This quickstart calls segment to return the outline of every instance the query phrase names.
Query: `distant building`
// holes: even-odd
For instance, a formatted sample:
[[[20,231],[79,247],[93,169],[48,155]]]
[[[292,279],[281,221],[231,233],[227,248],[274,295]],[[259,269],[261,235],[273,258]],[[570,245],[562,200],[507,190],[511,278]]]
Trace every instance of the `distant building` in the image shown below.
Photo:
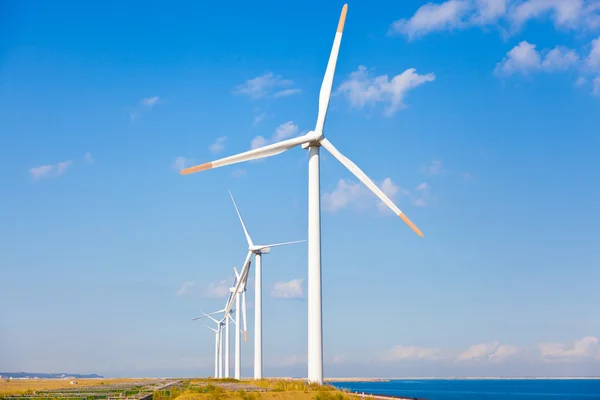
[[[70,381],[70,384],[73,385],[77,384],[77,381]]]

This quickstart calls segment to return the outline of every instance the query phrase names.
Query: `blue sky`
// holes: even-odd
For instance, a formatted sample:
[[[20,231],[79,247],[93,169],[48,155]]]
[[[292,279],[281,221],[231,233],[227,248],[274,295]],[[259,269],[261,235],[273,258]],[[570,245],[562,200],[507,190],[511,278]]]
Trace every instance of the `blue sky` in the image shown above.
[[[0,370],[96,373],[112,376],[211,375],[214,343],[211,332],[190,318],[222,307],[234,267],[242,264],[247,244],[227,192],[231,188],[255,242],[268,243],[307,238],[307,153],[299,148],[272,158],[188,176],[179,175],[178,168],[204,162],[311,130],[315,123],[319,90],[343,3],[307,1],[291,5],[277,2],[206,4],[183,2],[159,6],[137,1],[104,3],[3,1],[0,17],[0,264],[3,288],[0,292]],[[381,1],[350,2],[325,131],[326,136],[387,192],[426,236],[421,239],[385,208],[332,157],[324,154],[321,168],[325,376],[474,375],[591,375],[600,367],[599,212],[598,168],[600,97],[600,4],[592,1],[488,0],[454,0],[430,3]],[[264,354],[266,375],[306,375],[306,244],[276,248],[264,260]],[[253,309],[249,307],[250,339],[243,351],[244,374],[251,374]]]

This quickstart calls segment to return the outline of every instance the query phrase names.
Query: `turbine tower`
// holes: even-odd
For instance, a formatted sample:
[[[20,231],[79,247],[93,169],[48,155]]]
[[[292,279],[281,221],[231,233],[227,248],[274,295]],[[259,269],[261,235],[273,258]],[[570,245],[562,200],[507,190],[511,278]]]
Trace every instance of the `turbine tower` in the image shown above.
[[[250,266],[249,261],[252,254],[255,256],[255,302],[254,307],[255,311],[254,340],[254,379],[262,379],[263,375],[262,359],[262,255],[270,253],[270,249],[274,247],[298,243],[305,242],[306,240],[288,242],[265,245],[255,245],[250,236],[231,192],[229,192],[236,211],[244,231],[248,246],[248,269]],[[244,277],[244,288],[245,286],[248,274],[246,273]],[[230,305],[228,300],[227,310]],[[242,281],[238,279],[238,285]],[[246,334],[244,330],[245,339]]]
[[[215,333],[215,378],[223,378],[223,355],[222,332],[222,327],[224,324],[223,320],[219,321],[211,316],[225,311],[224,309],[208,314],[203,312],[203,316],[196,317],[191,320],[196,321],[203,318],[209,318],[214,321],[217,325],[217,329],[212,328],[206,325],[204,325]],[[226,316],[229,315],[227,312]]]
[[[242,333],[242,329],[240,329],[240,313],[243,318],[243,327],[244,341],[247,342],[246,317],[246,282],[244,281],[240,287],[236,289],[236,285],[230,288],[230,292],[235,296],[236,310],[237,310],[235,323],[236,327],[235,334],[235,352],[234,375],[234,379],[241,379],[241,343],[240,334]],[[236,278],[236,283],[242,278],[234,266],[234,270]],[[240,304],[240,296],[241,298],[241,307]]]
[[[321,266],[320,163],[319,158],[320,146],[324,148],[364,184],[385,204],[422,238],[422,233],[388,197],[374,183],[367,175],[350,160],[337,150],[334,146],[324,135],[324,127],[332,86],[336,64],[346,18],[347,8],[347,3],[342,9],[331,52],[320,91],[317,120],[314,130],[304,135],[234,155],[181,170],[180,173],[184,175],[242,162],[273,156],[300,145],[304,149],[309,149],[308,177],[308,378],[309,382],[323,383],[322,309]],[[249,253],[241,273],[246,275],[249,267]],[[226,306],[231,308],[231,303]]]

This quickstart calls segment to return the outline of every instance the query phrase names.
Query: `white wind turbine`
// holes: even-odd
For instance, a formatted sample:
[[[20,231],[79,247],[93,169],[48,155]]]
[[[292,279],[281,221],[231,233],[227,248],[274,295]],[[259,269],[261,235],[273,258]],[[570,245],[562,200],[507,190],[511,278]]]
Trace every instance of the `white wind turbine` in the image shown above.
[[[211,316],[225,311],[224,309],[208,314],[203,312],[203,316],[196,317],[191,320],[196,321],[203,318],[209,318],[214,321],[217,325],[217,329],[212,328],[206,325],[205,326],[210,329],[215,333],[215,378],[223,378],[223,357],[222,328],[224,324],[223,320],[225,320],[227,324],[227,336],[228,334],[228,324],[229,320],[227,317],[230,313],[225,314],[225,317],[220,321]],[[226,339],[227,343],[226,346],[228,346],[228,339]],[[228,353],[228,348],[226,352]]]
[[[262,261],[262,255],[270,253],[270,248],[286,245],[305,242],[305,240],[286,242],[267,245],[255,245],[250,236],[231,192],[229,192],[237,214],[242,225],[248,245],[248,252],[241,275],[238,275],[236,269],[237,283],[233,292],[236,293],[242,285],[245,288],[247,281],[251,260],[251,256],[255,254],[255,296],[254,313],[255,317],[254,332],[254,379],[262,379],[263,374],[262,361]],[[232,304],[231,295],[224,311],[227,313]],[[244,325],[244,338],[247,342],[246,330]],[[243,293],[244,305],[245,312],[245,293]]]
[[[325,138],[323,130],[330,98],[335,68],[347,12],[347,4],[343,6],[327,67],[320,91],[318,114],[315,129],[304,135],[192,167],[181,170],[180,174],[188,174],[242,162],[276,155],[295,147],[301,145],[303,149],[309,149],[308,186],[308,381],[323,384],[322,323],[321,270],[320,187],[320,175],[319,148],[323,147],[363,183],[385,204],[419,235],[424,235],[383,192],[373,182],[369,177],[350,160],[338,151],[329,140]],[[242,275],[248,272],[243,269]]]
[[[246,279],[243,281],[241,286],[234,285],[234,287],[230,288],[230,292],[235,296],[236,306],[236,311],[237,309],[235,324],[236,328],[235,333],[235,352],[234,375],[234,379],[241,379],[241,344],[240,335],[242,331],[240,328],[240,314],[242,314],[243,320],[243,327],[244,341],[247,342],[246,315],[246,286],[247,274]],[[234,266],[234,270],[236,278],[236,283],[241,281],[241,277],[236,268]],[[241,297],[241,306],[240,303],[240,295]]]

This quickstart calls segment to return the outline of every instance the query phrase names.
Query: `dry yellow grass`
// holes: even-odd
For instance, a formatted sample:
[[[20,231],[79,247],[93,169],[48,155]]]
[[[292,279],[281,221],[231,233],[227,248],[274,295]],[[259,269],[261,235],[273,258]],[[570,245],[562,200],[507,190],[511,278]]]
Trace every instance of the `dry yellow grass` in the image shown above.
[[[70,384],[71,379],[36,379],[24,380],[17,379],[9,381],[0,380],[0,395],[7,395],[23,393],[30,390],[43,390],[67,388],[75,386]],[[102,384],[107,385],[121,383],[144,381],[152,380],[153,379],[135,378],[118,378],[110,379],[94,378],[92,379],[74,379],[79,383],[75,387],[85,387],[101,385]]]

